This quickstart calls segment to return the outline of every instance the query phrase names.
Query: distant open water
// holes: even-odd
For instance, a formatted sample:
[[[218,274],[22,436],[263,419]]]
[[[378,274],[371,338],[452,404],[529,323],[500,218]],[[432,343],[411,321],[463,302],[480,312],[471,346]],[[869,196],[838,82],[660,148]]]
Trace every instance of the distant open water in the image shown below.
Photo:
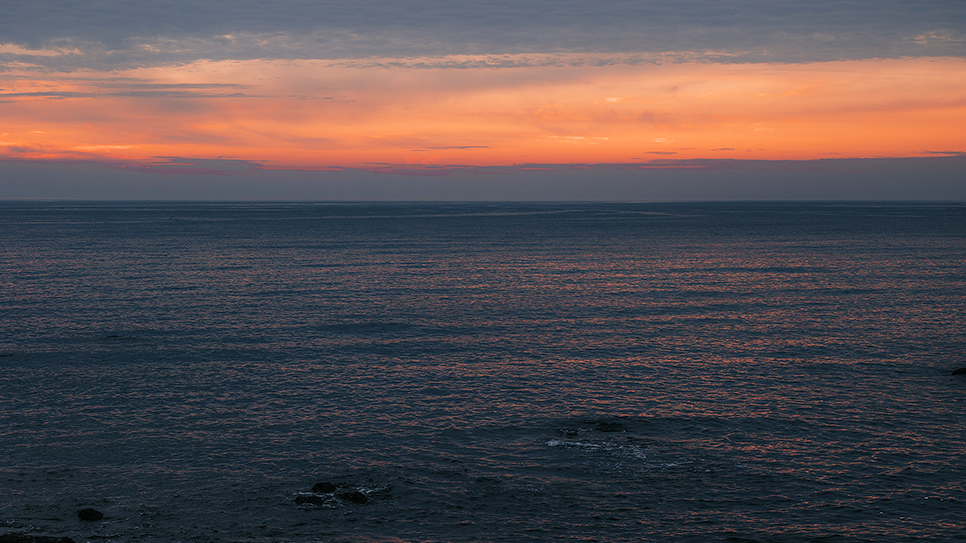
[[[77,541],[159,542],[478,541],[966,541],[966,378],[949,374],[966,363],[966,206],[931,204],[124,204],[7,202],[0,212],[0,532],[68,536]],[[89,506],[106,514],[102,521],[81,521],[76,512]]]

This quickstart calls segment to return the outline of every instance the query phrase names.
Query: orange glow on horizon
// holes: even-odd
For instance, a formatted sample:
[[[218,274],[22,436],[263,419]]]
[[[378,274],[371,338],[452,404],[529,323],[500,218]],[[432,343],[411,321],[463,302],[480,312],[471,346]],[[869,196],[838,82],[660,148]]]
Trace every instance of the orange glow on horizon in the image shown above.
[[[154,162],[158,157],[231,158],[256,162],[269,169],[370,168],[373,164],[498,166],[531,164],[647,163],[654,160],[708,158],[788,160],[831,158],[921,156],[930,152],[966,151],[966,97],[966,60],[944,58],[858,61],[784,65],[685,63],[680,64],[493,68],[422,68],[309,61],[203,61],[180,67],[146,68],[113,73],[81,72],[46,76],[27,71],[7,74],[0,98],[0,157],[43,160],[87,159],[136,164]]]

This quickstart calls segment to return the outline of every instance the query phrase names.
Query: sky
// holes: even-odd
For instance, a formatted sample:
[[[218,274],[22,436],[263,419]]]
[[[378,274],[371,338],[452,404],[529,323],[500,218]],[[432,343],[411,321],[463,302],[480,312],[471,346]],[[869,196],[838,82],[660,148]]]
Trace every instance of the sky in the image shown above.
[[[966,5],[960,0],[883,1],[853,0],[500,1],[370,0],[349,2],[232,0],[6,0],[0,24],[0,199],[561,200],[753,200],[757,199],[966,200]]]

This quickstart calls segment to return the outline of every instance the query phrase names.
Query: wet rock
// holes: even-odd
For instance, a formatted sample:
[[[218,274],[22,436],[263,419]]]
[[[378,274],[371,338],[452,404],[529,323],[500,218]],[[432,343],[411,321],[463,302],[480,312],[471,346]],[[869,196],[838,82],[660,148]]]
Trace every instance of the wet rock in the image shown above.
[[[19,533],[10,533],[8,534],[0,535],[0,543],[75,543],[74,540],[68,537],[57,537],[30,535]]]
[[[312,492],[321,493],[332,493],[336,491],[338,487],[334,484],[330,482],[317,482],[312,488]]]
[[[295,503],[301,505],[305,504],[320,505],[326,505],[330,499],[324,497],[311,495],[300,495],[295,498]]]
[[[336,495],[339,499],[352,503],[359,504],[364,504],[369,501],[366,495],[361,492],[357,491],[344,491],[346,492],[341,492]]]
[[[94,509],[90,508],[79,510],[77,514],[80,519],[86,521],[97,521],[102,519],[104,515],[100,512]]]
[[[966,375],[966,368],[961,368],[954,370],[952,373],[952,375]]]

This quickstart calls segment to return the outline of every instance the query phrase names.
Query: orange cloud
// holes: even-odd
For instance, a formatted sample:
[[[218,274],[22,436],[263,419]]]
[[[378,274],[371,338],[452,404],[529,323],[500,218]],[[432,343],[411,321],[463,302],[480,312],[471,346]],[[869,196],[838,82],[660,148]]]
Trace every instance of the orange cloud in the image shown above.
[[[911,59],[771,65],[690,63],[641,65],[447,68],[432,58],[398,67],[372,60],[365,65],[324,61],[202,61],[175,67],[136,69],[110,73],[87,71],[45,76],[35,72],[8,73],[0,92],[0,156],[39,159],[91,158],[145,164],[160,156],[240,159],[279,169],[369,168],[374,164],[494,166],[533,163],[623,163],[675,158],[795,159],[918,156],[937,150],[964,151],[966,118],[966,61],[959,59]]]

